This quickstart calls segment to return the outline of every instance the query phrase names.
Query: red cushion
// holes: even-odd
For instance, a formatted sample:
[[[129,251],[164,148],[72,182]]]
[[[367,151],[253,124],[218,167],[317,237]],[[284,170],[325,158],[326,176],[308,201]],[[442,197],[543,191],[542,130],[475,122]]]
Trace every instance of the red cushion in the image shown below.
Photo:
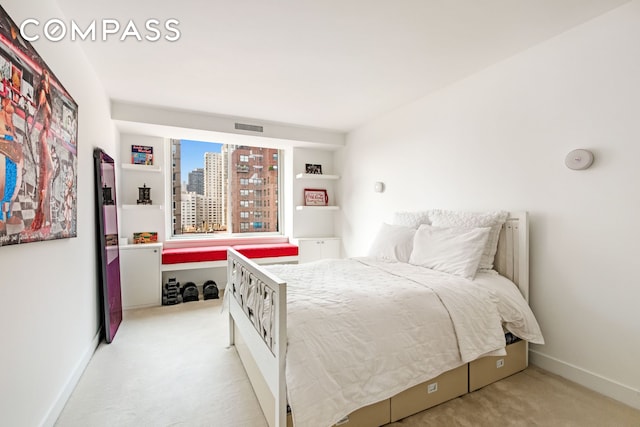
[[[235,245],[231,247],[248,258],[266,258],[273,257],[296,256],[298,255],[298,246],[288,243],[284,243],[280,244],[266,244],[244,245]]]
[[[227,259],[227,246],[209,246],[207,247],[194,247],[170,249],[163,249],[162,254],[162,264],[173,264],[193,262],[215,261]]]

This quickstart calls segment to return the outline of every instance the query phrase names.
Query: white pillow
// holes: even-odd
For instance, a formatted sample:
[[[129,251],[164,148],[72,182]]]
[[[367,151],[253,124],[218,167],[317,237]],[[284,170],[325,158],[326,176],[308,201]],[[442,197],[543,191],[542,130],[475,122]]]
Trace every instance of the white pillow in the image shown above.
[[[369,250],[368,256],[387,261],[393,261],[408,262],[413,246],[413,241],[416,231],[414,228],[397,225],[392,225],[383,223],[378,232]]]
[[[474,278],[491,229],[487,227],[470,229],[464,228],[435,227],[424,224],[419,227],[415,234],[413,248],[410,258],[409,263],[460,276],[470,279]]]
[[[467,228],[488,227],[492,227],[478,268],[481,269],[492,269],[498,243],[500,231],[509,213],[504,211],[484,212],[470,212],[439,210],[431,210],[429,216],[432,225],[442,227],[463,227]]]
[[[415,212],[394,212],[393,225],[401,225],[409,227],[416,229],[422,224],[431,224],[429,217],[429,211],[419,211]]]

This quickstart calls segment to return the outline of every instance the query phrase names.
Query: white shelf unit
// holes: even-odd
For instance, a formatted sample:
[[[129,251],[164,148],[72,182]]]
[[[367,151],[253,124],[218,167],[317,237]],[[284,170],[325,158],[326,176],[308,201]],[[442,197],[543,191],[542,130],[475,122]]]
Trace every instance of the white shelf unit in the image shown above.
[[[162,210],[164,206],[160,205],[156,205],[130,204],[123,204],[121,209],[130,210]]]
[[[330,151],[308,148],[295,148],[288,165],[293,174],[291,194],[293,198],[291,229],[287,230],[293,241],[299,245],[299,262],[306,262],[317,259],[339,257],[341,250],[341,241],[336,235],[335,224],[341,208],[337,195],[341,177],[334,168],[334,153]],[[305,202],[304,189],[326,190],[328,198],[328,206],[307,206]],[[314,165],[320,165],[325,173],[319,174],[307,173],[309,164]]]
[[[131,242],[134,232],[158,232],[158,241],[163,241],[165,237],[165,214],[170,205],[165,198],[166,174],[168,166],[165,162],[166,141],[162,138],[123,133],[121,137],[120,146],[120,160],[119,167],[121,174],[121,182],[118,188],[118,200],[121,218],[120,225],[120,236],[125,237]],[[148,146],[153,148],[153,165],[137,164],[132,163],[132,145]],[[148,205],[136,204],[139,198],[139,188],[145,186],[149,188],[152,204]]]
[[[320,180],[337,180],[341,177],[339,175],[321,174],[314,174],[300,173],[296,175],[296,179]]]
[[[340,179],[340,175],[326,174],[317,174],[299,173],[296,175],[296,179],[301,180],[316,180],[320,181],[333,180],[331,181]],[[297,205],[295,210],[302,211],[332,211],[339,210],[339,206],[332,205],[328,206],[311,206]]]
[[[162,168],[158,165],[143,165],[127,163],[123,163],[121,166],[123,170],[137,171],[142,172],[153,172],[160,173]]]
[[[329,206],[296,206],[296,210],[301,211],[331,211],[340,210],[339,206],[336,206],[333,205]]]
[[[162,168],[158,165],[144,165],[127,163],[123,163],[121,167],[123,171],[130,171],[146,173],[160,173]],[[146,205],[132,204],[122,204],[122,209],[129,210],[162,210],[163,206],[159,204]]]

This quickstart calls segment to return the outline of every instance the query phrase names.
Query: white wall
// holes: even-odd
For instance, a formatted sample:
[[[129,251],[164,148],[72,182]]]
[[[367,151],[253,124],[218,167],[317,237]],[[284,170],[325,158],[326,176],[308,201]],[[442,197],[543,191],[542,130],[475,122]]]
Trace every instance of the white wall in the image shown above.
[[[340,190],[343,207],[340,225],[347,256],[364,255],[379,224],[395,211],[429,208],[529,210],[531,225],[531,305],[540,322],[547,344],[533,347],[533,362],[640,408],[640,322],[637,309],[640,298],[636,267],[640,258],[640,235],[637,224],[640,213],[640,166],[640,53],[640,1],[635,1],[491,67],[452,86],[377,118],[348,135],[346,147],[335,156],[339,171],[343,176]],[[590,170],[573,172],[564,166],[564,156],[575,147],[593,149],[597,160]],[[374,181],[385,181],[387,191],[381,194],[373,192]]]
[[[92,154],[94,147],[100,146],[117,159],[117,136],[109,118],[109,105],[103,90],[77,43],[52,43],[44,41],[33,43],[36,49],[79,105],[78,180],[77,238],[9,246],[0,248],[0,356],[0,424],[10,426],[52,425],[96,346],[95,338],[99,328],[98,293],[96,261],[93,159]],[[18,24],[27,18],[37,18],[43,22],[52,17],[61,17],[61,13],[52,2],[41,0],[37,1],[7,0],[1,5]]]

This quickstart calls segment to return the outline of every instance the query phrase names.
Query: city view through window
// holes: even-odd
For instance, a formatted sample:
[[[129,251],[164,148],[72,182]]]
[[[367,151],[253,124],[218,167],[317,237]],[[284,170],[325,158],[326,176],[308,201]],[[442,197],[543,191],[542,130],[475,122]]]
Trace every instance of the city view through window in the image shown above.
[[[187,140],[171,140],[171,150],[173,170],[172,181],[172,195],[173,235],[224,233],[254,233],[279,231],[279,208],[278,204],[279,186],[279,150],[275,149]]]

